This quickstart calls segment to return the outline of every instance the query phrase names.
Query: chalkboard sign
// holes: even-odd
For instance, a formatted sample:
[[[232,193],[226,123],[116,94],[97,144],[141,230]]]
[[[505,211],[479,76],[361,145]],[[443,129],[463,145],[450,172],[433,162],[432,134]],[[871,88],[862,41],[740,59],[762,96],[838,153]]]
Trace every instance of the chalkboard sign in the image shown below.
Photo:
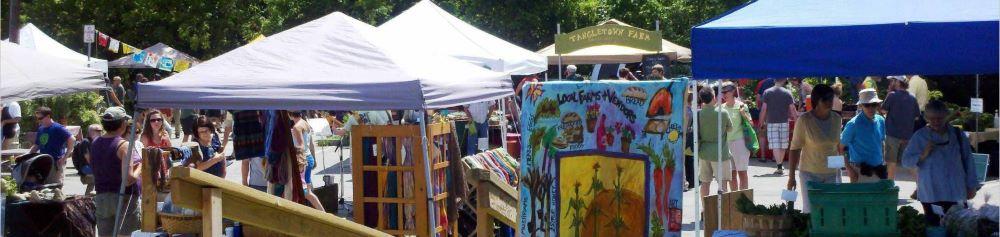
[[[649,55],[643,55],[642,60],[642,66],[643,78],[644,78],[650,75],[652,67],[657,64],[663,65],[665,72],[665,77],[670,77],[669,73],[670,61],[667,55],[661,54],[651,54]]]

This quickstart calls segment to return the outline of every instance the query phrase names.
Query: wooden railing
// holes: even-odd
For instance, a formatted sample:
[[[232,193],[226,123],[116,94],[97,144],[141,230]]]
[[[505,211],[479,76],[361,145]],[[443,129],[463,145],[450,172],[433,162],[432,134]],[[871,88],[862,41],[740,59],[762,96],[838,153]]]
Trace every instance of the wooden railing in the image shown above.
[[[220,236],[222,232],[222,217],[249,225],[293,236],[390,236],[390,235],[354,222],[275,196],[267,194],[189,167],[174,167],[170,169],[171,179],[171,195],[173,203],[180,206],[201,211],[203,222],[202,233],[210,233],[201,236]]]

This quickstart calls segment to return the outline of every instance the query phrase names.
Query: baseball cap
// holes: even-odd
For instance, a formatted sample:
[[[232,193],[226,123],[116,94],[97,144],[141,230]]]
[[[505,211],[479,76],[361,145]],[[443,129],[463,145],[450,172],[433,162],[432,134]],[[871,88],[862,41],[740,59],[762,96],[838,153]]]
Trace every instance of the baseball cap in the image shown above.
[[[109,121],[126,120],[131,119],[131,116],[128,115],[124,108],[115,106],[117,107],[111,107],[106,109],[102,115],[101,119],[105,121]]]

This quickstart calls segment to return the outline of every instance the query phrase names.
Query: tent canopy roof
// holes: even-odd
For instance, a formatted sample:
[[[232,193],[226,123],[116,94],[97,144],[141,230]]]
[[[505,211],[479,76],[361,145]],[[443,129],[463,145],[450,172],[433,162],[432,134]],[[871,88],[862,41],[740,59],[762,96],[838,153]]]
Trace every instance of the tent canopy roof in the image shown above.
[[[88,56],[71,49],[60,43],[43,32],[32,23],[28,23],[19,30],[18,44],[28,49],[32,49],[54,57],[65,59],[87,67],[95,68],[103,72],[108,72],[108,64],[107,60],[90,57],[88,62]]]
[[[612,63],[632,63],[642,61],[642,55],[656,54],[659,52],[637,49],[625,46],[613,45],[600,45],[577,50],[570,53],[561,55],[563,64],[589,64]],[[659,53],[666,55],[672,60],[687,62],[691,62],[691,50],[664,39],[661,41],[662,49]],[[555,44],[542,48],[536,53],[546,56],[549,64],[552,65],[558,64],[560,55],[555,53]],[[610,19],[597,25],[612,24],[635,27],[614,19]]]
[[[163,43],[158,43],[142,50],[145,52],[153,52],[154,54],[175,59],[175,60],[179,59],[191,61],[193,63],[199,63],[199,60],[183,52],[177,50]],[[137,68],[141,69],[154,68],[154,67],[141,63],[134,62],[131,55],[127,55],[119,58],[109,63],[109,68]]]
[[[267,109],[356,110],[412,109],[443,108],[480,101],[498,99],[513,93],[509,75],[492,71],[449,57],[423,53],[406,44],[389,42],[369,25],[337,12],[268,37],[255,43],[243,46],[160,81],[139,85],[138,101],[139,107],[150,108],[165,107],[219,109]]]
[[[758,0],[694,28],[692,32],[692,46],[699,59],[693,66],[694,77],[701,79],[823,76],[848,76],[918,74],[936,75],[996,73],[998,69],[998,20],[1000,16],[1000,2],[993,0],[887,0],[881,1],[847,0],[830,1],[822,0]]]
[[[415,47],[423,47],[435,53],[452,56],[479,65],[489,67],[493,70],[510,72],[516,75],[527,75],[545,71],[547,67],[543,56],[517,46],[479,29],[457,18],[439,7],[429,0],[423,0],[394,18],[378,27],[379,31],[390,36],[392,40],[407,41]]]
[[[0,69],[0,83],[0,97],[3,103],[84,91],[98,90],[104,88],[103,72],[94,68],[89,68],[74,61],[39,52],[19,45],[4,41],[0,43]]]

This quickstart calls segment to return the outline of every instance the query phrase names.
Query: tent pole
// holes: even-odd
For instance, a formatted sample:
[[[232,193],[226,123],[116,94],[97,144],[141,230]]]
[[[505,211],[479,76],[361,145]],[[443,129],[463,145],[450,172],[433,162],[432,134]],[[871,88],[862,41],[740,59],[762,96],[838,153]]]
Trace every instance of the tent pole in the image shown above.
[[[419,122],[421,137],[421,142],[425,177],[426,195],[427,195],[428,215],[429,230],[430,232],[428,236],[436,236],[436,230],[437,222],[435,216],[436,209],[434,207],[433,192],[434,194],[433,186],[431,182],[432,181],[429,156],[428,147],[429,142],[427,137],[426,110],[422,109],[420,112],[420,122]]]
[[[121,160],[121,168],[122,172],[116,209],[114,229],[113,232],[113,236],[118,236],[120,228],[123,223],[122,206],[123,198],[125,194],[125,189],[128,175],[131,171],[130,162],[135,150],[135,143],[137,138],[136,133],[136,127],[134,121],[129,133],[130,134],[126,157],[119,157]],[[139,111],[138,109],[133,109],[133,120],[138,117]],[[125,125],[127,125],[129,121],[125,121]],[[131,202],[131,193],[129,197]]]
[[[699,152],[700,142],[699,126],[697,126],[699,120],[698,116],[699,114],[697,109],[699,104],[698,99],[699,99],[697,85],[697,81],[693,81],[692,86],[693,91],[692,96],[692,103],[689,105],[692,112],[692,120],[691,122],[693,130],[692,135],[694,136],[693,141],[693,156],[694,174],[692,174],[695,178],[695,211],[694,215],[696,215],[695,220],[695,233],[696,237],[702,236],[701,229],[702,231],[701,218],[700,216],[701,210],[700,202],[703,194],[700,193],[701,182],[698,178],[699,168]]]
[[[722,195],[724,192],[726,183],[721,179],[724,175],[722,169],[722,146],[726,145],[722,135],[727,131],[722,130],[721,109],[722,104],[721,101],[722,97],[721,90],[721,79],[716,82],[716,88],[715,108],[717,116],[717,158],[716,181],[718,184],[719,188],[717,192],[717,231],[721,230],[722,220]],[[728,173],[732,171],[724,171]]]
[[[980,75],[978,74],[976,74],[976,97],[977,99],[981,99],[980,94]],[[979,130],[978,124],[980,115],[983,112],[974,113],[977,115],[975,117],[974,132],[978,132]]]
[[[558,77],[559,81],[562,81],[563,77],[562,76],[562,59],[561,54],[558,54],[557,52],[558,58],[558,70],[557,68]],[[556,29],[557,27],[556,32],[557,35],[561,33],[561,25],[558,23],[557,22]],[[556,46],[557,45],[553,44],[553,50],[555,51]]]

